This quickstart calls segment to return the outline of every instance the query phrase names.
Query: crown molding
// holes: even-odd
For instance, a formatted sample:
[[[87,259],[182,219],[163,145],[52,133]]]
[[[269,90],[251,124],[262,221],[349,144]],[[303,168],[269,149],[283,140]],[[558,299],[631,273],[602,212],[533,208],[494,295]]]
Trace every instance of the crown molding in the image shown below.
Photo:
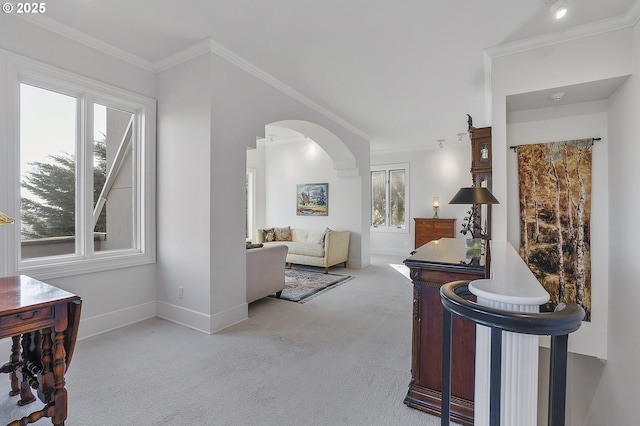
[[[44,15],[31,15],[25,14],[19,16],[24,20],[61,35],[111,56],[129,63],[150,72],[158,73],[203,54],[209,52],[216,54],[291,97],[368,141],[372,140],[373,138],[327,109],[285,84],[211,39],[206,39],[155,63],[125,51],[80,31],[52,19]]]
[[[71,27],[67,25],[54,20],[45,15],[33,14],[20,14],[19,17],[31,23],[97,50],[150,72],[156,72],[156,64],[152,62],[114,46]]]
[[[603,20],[588,24],[568,29],[560,32],[499,45],[491,48],[485,49],[485,54],[490,58],[495,58],[523,52],[560,43],[618,30],[632,27],[637,23],[640,18],[640,1],[636,1],[626,14],[621,16]]]
[[[162,72],[206,53],[212,52],[211,45],[211,40],[205,39],[198,42],[159,61],[155,63],[154,70],[157,73]]]
[[[264,71],[216,42],[212,40],[209,40],[210,51],[215,54],[223,58],[261,80],[324,116],[366,140],[370,142],[373,138],[364,132],[349,123],[337,115],[317,103]]]

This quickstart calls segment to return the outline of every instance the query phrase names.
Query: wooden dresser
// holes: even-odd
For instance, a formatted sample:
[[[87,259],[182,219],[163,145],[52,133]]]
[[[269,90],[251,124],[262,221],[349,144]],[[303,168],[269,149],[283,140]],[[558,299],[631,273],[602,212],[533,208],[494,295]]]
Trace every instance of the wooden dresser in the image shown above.
[[[436,240],[442,238],[455,238],[455,225],[456,219],[446,219],[424,218],[414,218],[415,224],[415,248],[418,248],[433,240]]]
[[[441,238],[418,248],[413,255],[403,262],[409,267],[414,288],[413,299],[412,351],[411,380],[404,403],[409,406],[436,415],[440,415],[442,363],[442,307],[439,290],[442,285],[451,281],[480,279],[485,277],[485,260],[480,250],[470,251],[466,249],[465,239]],[[474,414],[475,358],[475,325],[454,315],[453,330],[451,393],[451,420],[464,425],[473,425]]]

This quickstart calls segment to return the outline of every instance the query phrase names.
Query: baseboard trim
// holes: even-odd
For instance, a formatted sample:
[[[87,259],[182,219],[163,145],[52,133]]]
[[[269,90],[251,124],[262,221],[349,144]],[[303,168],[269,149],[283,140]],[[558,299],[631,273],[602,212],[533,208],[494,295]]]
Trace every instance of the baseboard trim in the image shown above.
[[[207,334],[211,334],[248,319],[248,307],[247,303],[243,303],[234,307],[213,315],[206,314],[176,305],[164,302],[157,302],[157,311],[156,315],[161,318],[193,329]]]
[[[169,303],[159,301],[157,304],[157,308],[156,315],[160,318],[182,325],[207,334],[210,334],[209,327],[210,319],[210,315]]]
[[[219,313],[210,315],[163,302],[153,301],[129,307],[108,313],[81,319],[77,337],[78,341],[95,336],[155,317],[161,318],[184,326],[208,334],[212,334],[248,319],[248,303],[243,303]],[[11,349],[11,338],[0,339],[0,353],[10,354]]]
[[[224,311],[215,314],[211,316],[210,327],[211,333],[217,332],[226,328],[244,321],[248,319],[248,304],[245,302]]]
[[[151,318],[156,317],[156,302],[152,301],[103,314],[87,318],[81,318],[77,339],[80,340],[95,336],[110,331]]]
[[[156,317],[156,302],[152,301],[111,312],[87,318],[81,318],[77,339],[79,341],[117,329],[145,320]],[[10,353],[12,343],[11,338],[7,338],[0,341],[0,353]]]

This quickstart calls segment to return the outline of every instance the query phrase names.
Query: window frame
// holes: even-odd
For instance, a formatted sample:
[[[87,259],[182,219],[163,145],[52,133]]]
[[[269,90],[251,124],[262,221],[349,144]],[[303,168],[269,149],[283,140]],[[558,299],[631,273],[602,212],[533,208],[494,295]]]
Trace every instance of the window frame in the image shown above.
[[[0,171],[0,178],[7,183],[6,193],[0,193],[0,202],[16,217],[16,225],[9,231],[6,272],[11,275],[25,274],[41,279],[55,278],[156,263],[156,100],[27,58],[0,50],[0,88],[8,87],[7,100],[0,108],[5,115],[6,132],[0,136],[7,148],[5,160],[0,160],[5,171]],[[24,259],[20,259],[21,240],[20,235],[21,189],[20,159],[20,87],[22,83],[77,97],[77,103],[76,180],[76,249],[74,254]],[[92,215],[93,209],[93,114],[89,114],[95,103],[126,110],[135,114],[133,148],[136,152],[134,180],[135,191],[133,215],[135,248],[94,252]]]
[[[371,207],[369,215],[370,225],[370,230],[373,232],[388,233],[410,233],[409,212],[409,179],[410,175],[409,170],[409,163],[397,163],[393,164],[371,165],[369,176],[371,192],[373,192],[373,188],[371,176],[372,172],[385,171],[386,210],[385,225],[381,226],[374,226],[372,223],[373,209],[373,198],[371,201]],[[390,220],[389,215],[391,202],[390,195],[390,183],[389,181],[390,171],[403,170],[404,174],[405,209],[404,228],[389,225]]]
[[[252,241],[255,233],[256,213],[256,176],[257,170],[253,168],[247,168],[246,171],[247,191],[246,220],[247,224],[246,241]]]

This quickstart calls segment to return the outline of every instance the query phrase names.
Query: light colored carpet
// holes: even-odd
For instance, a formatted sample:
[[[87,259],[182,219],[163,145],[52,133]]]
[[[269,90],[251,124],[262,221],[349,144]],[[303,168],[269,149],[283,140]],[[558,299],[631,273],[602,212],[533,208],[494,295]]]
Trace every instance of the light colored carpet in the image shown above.
[[[435,426],[440,424],[440,419],[407,407],[403,403],[410,377],[412,290],[411,282],[389,264],[402,264],[402,259],[374,257],[372,265],[364,269],[341,269],[335,272],[355,276],[352,280],[302,304],[265,297],[249,306],[250,319],[213,335],[207,335],[161,319],[152,319],[78,342],[67,380],[69,395],[69,416],[66,426],[137,425],[177,425],[264,425]],[[7,391],[0,391],[0,424],[27,415],[33,408],[16,406],[16,397],[8,398],[9,382],[5,378],[2,385]],[[41,419],[36,425],[52,424],[49,419]]]

